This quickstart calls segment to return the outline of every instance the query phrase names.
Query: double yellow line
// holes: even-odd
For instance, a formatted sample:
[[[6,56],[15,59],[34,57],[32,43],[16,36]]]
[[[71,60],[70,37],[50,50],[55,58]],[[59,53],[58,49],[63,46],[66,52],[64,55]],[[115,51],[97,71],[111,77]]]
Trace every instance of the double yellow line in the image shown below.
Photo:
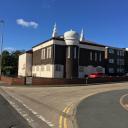
[[[59,118],[59,128],[68,128],[67,119],[67,117],[66,117],[61,114],[61,116]],[[64,114],[68,114],[73,104],[70,105],[64,108],[63,112]]]

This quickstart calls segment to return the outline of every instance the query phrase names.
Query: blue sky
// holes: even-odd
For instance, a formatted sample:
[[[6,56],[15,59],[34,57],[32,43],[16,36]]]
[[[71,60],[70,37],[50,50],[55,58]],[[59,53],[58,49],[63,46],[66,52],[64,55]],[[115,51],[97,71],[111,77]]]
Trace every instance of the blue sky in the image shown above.
[[[84,30],[86,40],[96,41],[94,42],[120,47],[128,47],[128,0],[0,0],[0,19],[4,19],[5,23],[4,48],[24,49],[26,50],[31,48],[32,46],[37,44],[51,37],[52,29],[55,22],[57,23],[58,34],[62,35],[66,31],[72,29],[80,32],[82,27]],[[22,22],[29,23],[24,26],[21,26]],[[20,18],[19,25],[16,21]]]

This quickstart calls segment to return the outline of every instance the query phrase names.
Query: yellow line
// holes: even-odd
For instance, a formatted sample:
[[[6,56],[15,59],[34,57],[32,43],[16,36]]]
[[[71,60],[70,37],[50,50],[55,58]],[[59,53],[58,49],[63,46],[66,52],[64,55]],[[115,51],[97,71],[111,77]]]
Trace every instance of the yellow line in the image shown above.
[[[59,119],[59,128],[63,128],[63,116],[61,115]],[[68,106],[64,108],[63,112],[65,112],[68,108]]]
[[[67,123],[67,118],[65,116],[64,121],[64,128],[68,128]],[[71,104],[66,111],[66,114],[68,114],[72,106],[72,104]]]
[[[67,128],[67,118],[65,116],[65,118],[61,115],[59,119],[59,128],[63,128],[64,125],[64,128]],[[68,113],[70,111],[72,104],[64,108],[63,112],[66,113]]]
[[[59,121],[59,128],[62,128],[62,124],[63,118],[64,117],[60,116]]]

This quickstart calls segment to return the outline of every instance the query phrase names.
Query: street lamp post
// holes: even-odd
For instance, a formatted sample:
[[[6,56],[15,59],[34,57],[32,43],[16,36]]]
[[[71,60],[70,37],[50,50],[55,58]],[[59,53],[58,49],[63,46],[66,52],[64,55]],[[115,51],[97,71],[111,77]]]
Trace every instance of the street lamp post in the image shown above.
[[[0,60],[0,77],[2,73],[2,58],[3,46],[3,42],[4,30],[3,32],[4,28],[4,20],[0,20],[1,34],[0,48],[0,55],[1,53]]]

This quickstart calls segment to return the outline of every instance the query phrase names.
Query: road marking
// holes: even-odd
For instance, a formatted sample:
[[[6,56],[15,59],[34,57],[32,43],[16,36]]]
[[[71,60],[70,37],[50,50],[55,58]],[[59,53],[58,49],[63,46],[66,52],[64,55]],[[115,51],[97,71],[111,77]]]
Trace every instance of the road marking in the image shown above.
[[[59,118],[59,128],[68,128],[67,121],[67,117],[65,117],[61,114]],[[63,113],[68,114],[73,104],[70,105],[65,107],[63,111]]]
[[[121,106],[126,110],[128,111],[128,104],[123,104],[123,101],[126,96],[128,96],[128,94],[124,94],[126,95],[121,96],[120,101]]]
[[[11,97],[13,98],[20,103],[27,109],[31,112],[38,118],[44,122],[48,124],[48,126],[53,127],[54,127],[54,124],[48,120],[43,117],[43,116],[36,112],[25,104],[24,105],[23,101],[18,98],[17,98],[14,96]],[[9,100],[10,104],[12,104],[17,111],[25,118],[26,118],[26,120],[30,123],[34,121],[29,115],[28,113],[27,116],[25,111],[24,111],[18,106],[14,103],[15,102],[10,101]],[[24,114],[25,114],[25,115],[24,116]]]
[[[62,128],[63,126],[63,116],[61,115],[59,119],[59,128]],[[65,112],[67,110],[68,106],[64,108],[63,112]]]

